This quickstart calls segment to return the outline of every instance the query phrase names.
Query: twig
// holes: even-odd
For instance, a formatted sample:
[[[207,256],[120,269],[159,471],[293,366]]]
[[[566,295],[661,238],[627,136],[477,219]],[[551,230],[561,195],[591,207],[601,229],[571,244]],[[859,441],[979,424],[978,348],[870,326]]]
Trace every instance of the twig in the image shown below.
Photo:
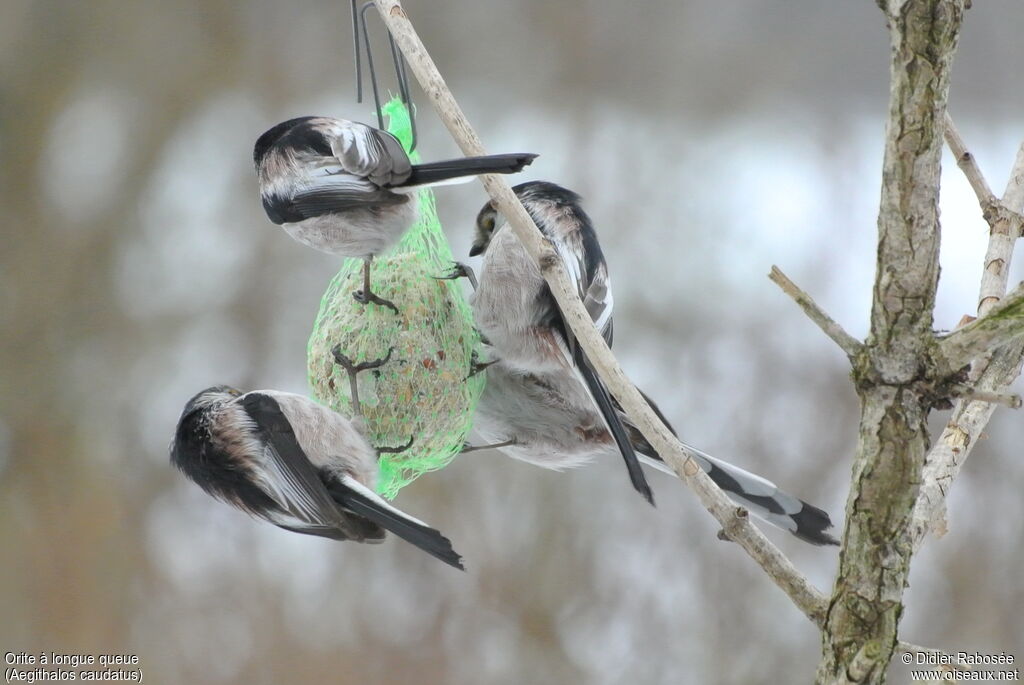
[[[947,110],[944,120],[945,129],[944,136],[946,142],[957,161],[959,168],[963,171],[976,195],[982,210],[986,211],[998,202],[981,172],[972,153],[968,151],[964,142]]]
[[[728,533],[729,537],[744,549],[805,614],[820,625],[825,605],[824,598],[774,545],[745,517],[737,517],[735,505],[689,456],[685,449],[657,417],[618,364],[584,308],[559,259],[502,177],[486,176],[483,180],[485,188],[545,277],[569,327],[606,385],[644,436],[662,458],[697,495],[700,500]],[[373,0],[418,80],[447,128],[466,155],[486,155],[481,142],[461,110],[423,45],[398,0]]]
[[[1024,209],[1024,142],[1019,149],[1001,202],[998,206],[1002,210],[997,221],[986,215],[991,227],[988,247],[985,258],[979,297],[978,314],[982,317],[1006,294],[1010,260],[1016,240],[1021,235],[1022,227],[1021,214]]]
[[[980,170],[973,155],[968,150],[953,121],[947,111],[945,118],[945,140],[977,196],[983,215],[990,227],[990,239],[985,259],[978,308],[979,317],[985,315],[1006,293],[1009,261],[1015,241],[1019,237],[1024,219],[1020,214],[1024,208],[1020,195],[1024,190],[1024,184],[1019,177],[1024,171],[1024,142],[1020,148],[1002,201],[995,197]]]
[[[1005,233],[1008,226],[1016,230],[1011,232],[1014,238],[1020,233],[1021,224],[1024,220],[1019,210],[1012,209],[1006,202],[995,197],[976,162],[974,155],[968,149],[948,112],[945,115],[945,140],[976,195],[984,217],[990,226],[991,230]],[[1024,144],[1018,154],[1024,154]]]
[[[819,307],[811,297],[792,282],[778,267],[773,265],[768,277],[775,283],[800,306],[808,317],[852,359],[862,350],[862,344],[844,330],[841,326]]]
[[[962,385],[953,386],[953,397],[962,398],[973,401],[985,403],[1002,405],[1012,409],[1019,409],[1022,405],[1022,399],[1020,395],[1016,394],[982,390],[968,386]]]

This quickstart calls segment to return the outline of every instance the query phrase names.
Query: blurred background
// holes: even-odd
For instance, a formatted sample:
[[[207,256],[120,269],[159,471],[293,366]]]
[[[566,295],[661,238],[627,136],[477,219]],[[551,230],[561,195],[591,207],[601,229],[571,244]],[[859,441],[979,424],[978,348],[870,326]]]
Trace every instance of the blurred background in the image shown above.
[[[348,2],[184,0],[149,3],[7,0],[0,9],[0,190],[3,209],[0,278],[0,651],[137,654],[148,683],[662,683],[809,682],[819,656],[818,632],[737,547],[716,540],[716,524],[684,487],[665,475],[650,476],[660,504],[654,511],[631,491],[618,460],[563,474],[543,471],[491,452],[470,454],[402,491],[397,504],[446,532],[467,561],[464,575],[393,539],[381,546],[342,544],[287,533],[214,501],[169,467],[166,449],[184,401],[212,382],[306,392],[305,346],[320,297],[339,263],[294,243],[263,216],[250,163],[256,135],[280,120],[313,112],[373,122],[371,106],[355,104]],[[669,0],[636,4],[603,0],[503,2],[407,0],[406,10],[490,152],[528,150],[542,154],[522,178],[554,180],[581,192],[602,238],[616,286],[616,352],[633,379],[655,397],[689,443],[775,480],[842,521],[859,410],[843,356],[765,276],[776,263],[857,337],[867,334],[888,78],[888,35],[875,2]],[[1000,409],[952,492],[949,535],[929,542],[915,560],[902,631],[904,639],[950,650],[1024,652],[1024,587],[1007,579],[1023,561],[1022,415]],[[951,111],[996,193],[1001,193],[1024,129],[1020,0],[986,0],[968,12],[953,76]],[[935,327],[948,328],[974,310],[987,234],[973,195],[947,153],[943,181],[943,269]],[[474,215],[486,199],[478,183],[442,191],[439,211],[457,256],[467,254]],[[808,546],[774,529],[768,533],[822,590],[832,585],[837,551]],[[453,157],[457,150],[417,88],[423,158]],[[934,414],[936,434],[948,414]]]

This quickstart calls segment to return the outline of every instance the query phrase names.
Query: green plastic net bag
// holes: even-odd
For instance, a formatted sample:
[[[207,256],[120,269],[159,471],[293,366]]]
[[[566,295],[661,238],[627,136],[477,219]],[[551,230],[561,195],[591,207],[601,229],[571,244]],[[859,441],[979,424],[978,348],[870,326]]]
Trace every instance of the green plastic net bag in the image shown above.
[[[347,259],[324,293],[307,349],[309,383],[317,400],[346,416],[353,417],[347,373],[335,363],[331,350],[338,343],[342,353],[357,363],[382,358],[393,348],[390,361],[379,369],[359,373],[359,395],[370,441],[378,447],[397,447],[413,439],[412,445],[400,454],[380,454],[377,492],[390,499],[423,473],[443,468],[459,453],[471,428],[473,413],[484,386],[484,373],[467,378],[474,352],[481,353],[480,339],[459,282],[435,278],[451,271],[453,258],[436,213],[433,191],[419,190],[420,218],[390,253],[374,258],[371,274],[373,292],[393,302],[399,308],[399,315],[384,306],[359,304],[351,295],[362,287],[362,259]],[[388,119],[388,129],[408,150],[412,139],[408,110],[397,97],[381,108]],[[419,160],[417,152],[409,154],[414,163]]]

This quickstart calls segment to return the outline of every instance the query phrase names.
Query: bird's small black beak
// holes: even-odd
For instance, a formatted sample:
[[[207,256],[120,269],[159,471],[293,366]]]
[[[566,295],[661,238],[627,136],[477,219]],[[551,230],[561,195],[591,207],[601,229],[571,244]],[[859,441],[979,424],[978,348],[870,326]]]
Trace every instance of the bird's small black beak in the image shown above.
[[[470,257],[478,256],[480,254],[484,251],[484,246],[481,244],[474,244],[471,248],[469,252]]]

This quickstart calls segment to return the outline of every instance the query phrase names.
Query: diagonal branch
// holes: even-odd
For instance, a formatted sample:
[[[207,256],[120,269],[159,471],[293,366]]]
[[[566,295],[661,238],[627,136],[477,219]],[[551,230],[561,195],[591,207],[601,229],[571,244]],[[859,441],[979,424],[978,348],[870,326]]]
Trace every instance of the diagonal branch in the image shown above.
[[[991,207],[999,203],[977,165],[975,157],[967,148],[950,115],[947,111],[944,118],[944,137],[947,144],[956,159],[958,166],[963,172],[975,193],[983,211],[987,211]]]
[[[1013,393],[1007,393],[992,391],[981,390],[971,386],[956,384],[951,387],[953,397],[961,398],[978,402],[1002,405],[1012,409],[1020,409],[1024,403],[1020,395]]]
[[[775,283],[800,306],[808,317],[830,338],[842,349],[851,360],[861,352],[863,346],[859,341],[849,334],[823,310],[818,305],[811,297],[792,282],[778,267],[773,265],[768,278]]]
[[[946,141],[976,193],[983,215],[990,227],[990,237],[985,259],[978,308],[978,316],[984,316],[1006,293],[1009,262],[1016,239],[1021,235],[1024,209],[1024,142],[1020,146],[1002,201],[995,198],[976,163],[973,155],[969,151],[947,112],[945,120],[946,130]]]
[[[945,140],[976,195],[984,217],[992,232],[1007,235],[1013,240],[1020,234],[1024,217],[1019,209],[1012,209],[1012,197],[1001,200],[995,197],[976,162],[974,155],[968,149],[948,112],[945,116]],[[1024,144],[1018,152],[1018,160],[1024,152]],[[1010,185],[1014,184],[1014,174],[1011,174]],[[1020,168],[1015,164],[1015,169]]]
[[[485,188],[530,255],[539,266],[572,332],[605,383],[640,431],[664,460],[697,495],[703,505],[720,523],[730,539],[740,545],[814,623],[820,623],[825,605],[824,598],[764,534],[751,523],[747,514],[737,515],[737,507],[691,458],[686,449],[663,424],[624,373],[591,320],[559,259],[502,177],[486,176],[483,180]],[[373,0],[425,92],[431,100],[441,119],[466,155],[486,155],[482,144],[423,45],[398,0]]]

